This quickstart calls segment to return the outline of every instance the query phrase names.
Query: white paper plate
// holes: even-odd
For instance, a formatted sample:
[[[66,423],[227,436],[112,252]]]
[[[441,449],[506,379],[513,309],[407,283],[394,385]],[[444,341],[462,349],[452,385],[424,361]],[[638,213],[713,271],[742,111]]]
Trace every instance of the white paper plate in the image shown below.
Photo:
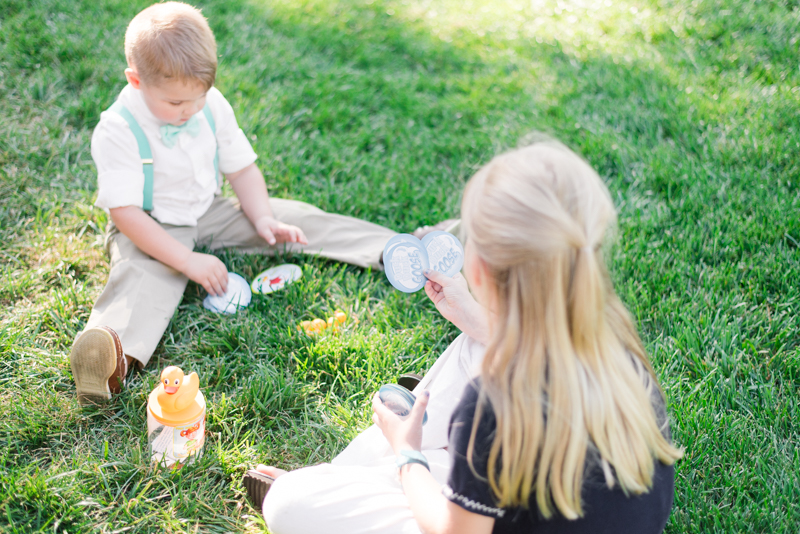
[[[259,294],[268,294],[281,289],[302,277],[302,270],[299,266],[292,264],[284,264],[268,269],[257,275],[250,286],[253,292]]]
[[[234,314],[240,309],[247,307],[251,301],[252,293],[249,285],[245,279],[236,273],[228,273],[228,286],[225,295],[221,296],[214,296],[209,294],[204,300],[203,304],[206,309],[219,313]]]

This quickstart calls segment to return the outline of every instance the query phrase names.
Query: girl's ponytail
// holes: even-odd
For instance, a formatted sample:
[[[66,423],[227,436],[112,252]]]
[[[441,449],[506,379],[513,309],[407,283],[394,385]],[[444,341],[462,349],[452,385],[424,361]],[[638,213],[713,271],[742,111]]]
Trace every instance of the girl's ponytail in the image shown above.
[[[569,292],[569,318],[570,332],[575,351],[579,353],[594,352],[597,348],[593,346],[597,341],[603,325],[603,311],[605,307],[605,298],[606,290],[597,255],[600,252],[590,245],[584,245],[576,248],[575,257]]]
[[[616,219],[608,190],[590,166],[562,145],[545,141],[494,158],[471,179],[464,196],[462,215],[471,244],[487,265],[494,288],[496,318],[482,369],[482,386],[468,456],[470,460],[482,403],[488,400],[497,420],[497,431],[488,457],[488,479],[501,507],[528,505],[532,491],[543,517],[551,517],[554,507],[568,520],[582,516],[581,491],[588,448],[596,451],[609,487],[617,483],[628,493],[639,494],[651,487],[655,460],[670,464],[683,454],[665,438],[651,402],[653,394],[660,394],[655,377],[628,314],[614,292],[602,258],[603,236]]]

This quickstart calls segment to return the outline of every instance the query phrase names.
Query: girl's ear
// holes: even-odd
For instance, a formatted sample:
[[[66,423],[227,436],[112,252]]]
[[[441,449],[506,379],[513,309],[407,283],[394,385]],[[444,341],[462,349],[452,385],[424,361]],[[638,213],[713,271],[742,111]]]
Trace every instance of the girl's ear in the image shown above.
[[[488,278],[488,266],[482,257],[474,253],[473,258],[472,269],[474,273],[474,285],[478,288],[485,289]]]
[[[128,82],[132,87],[136,89],[140,89],[141,80],[138,74],[134,69],[130,68],[126,68],[124,72]]]
[[[480,303],[485,306],[488,305],[487,299],[488,295],[486,294],[489,287],[489,269],[487,264],[483,258],[477,253],[468,241],[465,252],[465,266],[464,271],[466,275],[467,281],[473,294]]]

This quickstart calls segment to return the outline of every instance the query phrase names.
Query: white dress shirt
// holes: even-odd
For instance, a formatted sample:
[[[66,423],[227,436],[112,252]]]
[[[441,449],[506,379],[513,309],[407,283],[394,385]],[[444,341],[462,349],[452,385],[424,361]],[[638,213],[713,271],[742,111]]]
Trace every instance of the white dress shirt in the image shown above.
[[[214,174],[214,156],[219,151],[219,171],[224,174],[236,173],[256,161],[257,156],[237,122],[232,107],[218,90],[212,87],[207,93],[207,104],[215,120],[216,141],[202,110],[195,115],[200,123],[200,132],[195,138],[185,132],[179,133],[177,144],[168,149],[161,140],[159,128],[166,123],[157,119],[146,106],[140,91],[128,85],[121,92],[118,99],[132,114],[147,137],[153,156],[153,209],[150,215],[161,223],[186,226],[196,226],[198,218],[206,212],[220,188],[221,181]],[[104,111],[92,135],[91,152],[98,171],[98,194],[95,206],[105,209],[128,206],[143,206],[144,173],[137,142],[127,122],[117,113]]]

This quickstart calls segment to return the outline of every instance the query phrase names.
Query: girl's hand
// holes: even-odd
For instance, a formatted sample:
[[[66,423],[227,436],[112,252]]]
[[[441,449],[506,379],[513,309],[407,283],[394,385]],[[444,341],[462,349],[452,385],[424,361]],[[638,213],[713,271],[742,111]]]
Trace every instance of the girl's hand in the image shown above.
[[[426,271],[425,276],[429,279],[425,285],[426,293],[443,317],[450,321],[463,332],[482,343],[487,344],[489,340],[489,325],[486,311],[475,299],[469,291],[465,278],[459,272],[451,278],[436,271]]]
[[[423,416],[428,404],[430,393],[424,390],[417,398],[409,416],[405,419],[400,418],[382,403],[377,393],[373,398],[373,421],[381,430],[395,453],[398,454],[400,450],[421,450]]]

